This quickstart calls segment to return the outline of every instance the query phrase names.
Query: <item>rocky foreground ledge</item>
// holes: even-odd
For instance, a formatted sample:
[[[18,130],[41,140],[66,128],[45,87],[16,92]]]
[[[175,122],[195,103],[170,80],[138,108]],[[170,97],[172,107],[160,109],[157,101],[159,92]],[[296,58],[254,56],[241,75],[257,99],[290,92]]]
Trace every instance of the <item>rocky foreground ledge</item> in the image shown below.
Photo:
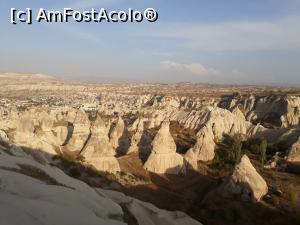
[[[148,225],[157,224],[180,225],[198,225],[202,224],[194,220],[182,212],[176,211],[172,212],[160,209],[151,204],[126,196],[120,192],[106,190],[98,188],[95,189],[80,181],[70,177],[59,169],[48,164],[42,164],[36,161],[29,155],[19,149],[14,152],[0,145],[0,224],[11,225],[38,225],[42,224],[49,225],[58,224],[71,225],[118,225],[129,224]]]

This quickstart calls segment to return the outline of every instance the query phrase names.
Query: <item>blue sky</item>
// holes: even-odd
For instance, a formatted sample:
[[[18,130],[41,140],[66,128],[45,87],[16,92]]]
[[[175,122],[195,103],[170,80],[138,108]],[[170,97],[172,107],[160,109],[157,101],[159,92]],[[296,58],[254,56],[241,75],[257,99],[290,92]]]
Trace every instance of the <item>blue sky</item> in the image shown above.
[[[41,1],[31,0],[22,1],[16,0],[0,0],[0,26],[1,30],[0,55],[0,72],[44,73],[65,79],[75,79],[99,81],[132,81],[177,82],[184,81],[199,82],[245,84],[267,84],[300,85],[300,0],[189,0],[185,1],[177,0],[67,0],[55,1],[45,0]],[[39,24],[35,23],[29,26],[24,24],[12,25],[10,21],[10,11],[11,7],[21,9],[28,7],[34,9],[42,8],[53,10],[69,7],[80,10],[105,7],[109,10],[126,10],[130,8],[142,11],[149,7],[155,8],[159,14],[159,20],[154,23],[87,23]]]

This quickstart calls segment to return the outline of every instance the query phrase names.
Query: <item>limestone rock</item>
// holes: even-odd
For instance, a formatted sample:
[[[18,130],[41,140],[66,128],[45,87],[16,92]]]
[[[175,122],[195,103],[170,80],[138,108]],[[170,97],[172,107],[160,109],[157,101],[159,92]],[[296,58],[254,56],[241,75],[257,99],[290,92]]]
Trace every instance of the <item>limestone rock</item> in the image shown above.
[[[144,165],[145,169],[152,172],[161,174],[166,173],[177,174],[180,172],[185,172],[184,160],[182,156],[176,152],[176,145],[173,138],[170,133],[169,128],[169,122],[163,122],[161,127],[154,139],[152,143],[152,150],[150,155]]]
[[[267,194],[268,190],[267,185],[265,181],[257,172],[251,163],[249,158],[245,154],[241,159],[241,163],[237,164],[233,173],[227,182],[223,185],[221,189],[221,193],[225,196],[231,196],[238,195],[242,200],[249,201],[259,201],[263,196]]]

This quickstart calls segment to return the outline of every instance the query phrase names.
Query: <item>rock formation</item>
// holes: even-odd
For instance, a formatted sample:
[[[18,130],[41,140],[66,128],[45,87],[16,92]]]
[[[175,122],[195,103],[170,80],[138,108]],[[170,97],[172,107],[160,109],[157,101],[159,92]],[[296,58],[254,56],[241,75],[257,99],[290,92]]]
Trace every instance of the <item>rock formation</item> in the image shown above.
[[[198,159],[194,152],[193,151],[189,151],[185,154],[184,158],[186,166],[185,166],[187,170],[198,170]]]
[[[88,225],[123,225],[128,224],[122,219],[129,214],[140,225],[166,224],[171,225],[180,225],[184,224],[195,225],[201,225],[201,223],[194,220],[184,213],[179,211],[168,211],[160,209],[151,204],[127,196],[119,192],[100,189],[101,188],[94,189],[85,183],[70,177],[62,171],[54,166],[44,165],[37,162],[32,158],[23,156],[19,153],[15,156],[15,150],[9,154],[2,150],[3,146],[0,147],[0,175],[1,179],[0,188],[0,223],[7,225],[17,225],[21,224],[40,225],[41,223],[47,225],[57,224]]]
[[[69,141],[65,147],[64,145],[63,151],[66,151],[73,152],[77,154],[82,150],[88,139],[90,134],[90,122],[88,118],[88,115],[83,111],[78,109],[75,119],[73,123],[73,130],[72,135]]]
[[[122,220],[123,214],[121,207],[109,199],[102,197],[85,183],[70,177],[57,168],[47,165],[42,165],[31,159],[20,157],[10,156],[1,151],[0,158],[0,175],[1,179],[0,190],[0,196],[1,200],[0,209],[0,223],[8,225],[23,224],[39,225],[40,224],[67,224],[80,225],[84,224],[91,225],[101,224],[104,225],[124,225]],[[32,170],[36,171],[33,174],[28,172]]]
[[[241,107],[247,120],[252,122],[257,121],[266,122],[275,126],[288,127],[299,124],[300,122],[300,111],[299,107],[300,103],[300,96],[278,95],[259,96],[249,95],[243,96],[237,95],[233,95],[227,97],[219,102],[220,107],[232,110],[238,107]]]
[[[8,143],[9,141],[9,139],[6,133],[2,130],[0,130],[0,142]]]
[[[221,194],[227,197],[234,196],[239,196],[242,200],[249,201],[255,201],[253,202],[259,201],[263,196],[267,194],[268,190],[267,185],[265,181],[257,172],[251,163],[249,158],[245,154],[241,159],[241,163],[237,164],[233,173],[229,179],[221,188]]]
[[[160,129],[156,135],[152,143],[152,150],[150,155],[144,165],[145,169],[152,172],[161,174],[166,173],[177,174],[185,171],[184,164],[184,160],[182,156],[176,152],[176,145],[170,133],[169,128],[169,122],[163,122]]]
[[[49,141],[42,138],[44,134],[41,128],[37,129],[36,130],[35,123],[35,119],[32,117],[36,116],[33,112],[25,111],[20,117],[16,127],[16,131],[14,133],[12,140],[14,143],[22,147],[24,147],[38,150],[47,154],[47,157],[49,161],[53,155],[57,154],[54,147],[51,142],[51,140]]]
[[[179,225],[200,225],[202,224],[191,218],[183,212],[178,211],[174,211],[170,212],[171,211],[162,210],[149,203],[141,201],[137,199],[127,196],[122,193],[110,190],[96,189],[101,195],[110,199],[126,208],[134,217],[139,225]]]
[[[53,127],[52,131],[54,136],[56,140],[57,145],[60,146],[64,145],[67,140],[69,133],[68,126],[56,126],[54,127]]]
[[[300,162],[300,136],[298,140],[298,141],[293,144],[290,149],[288,154],[287,161],[294,162]]]
[[[117,121],[115,126],[113,127],[111,132],[110,133],[110,141],[113,147],[116,151],[117,153],[122,154],[126,154],[130,145],[130,142],[128,136],[128,132],[125,126],[125,124],[122,118],[120,116]]]
[[[197,134],[197,141],[195,145],[188,151],[193,151],[198,158],[198,160],[205,161],[209,161],[214,158],[215,154],[216,141],[221,141],[224,134],[241,134],[247,136],[251,136],[260,131],[263,131],[264,129],[261,125],[253,126],[250,122],[246,121],[243,115],[240,110],[236,109],[232,112],[227,110],[216,107],[207,107],[201,115],[201,119],[203,124],[201,128]]]
[[[144,130],[144,121],[143,119],[139,119],[136,131],[135,132],[131,139],[131,143],[128,153],[139,152],[140,154],[148,156],[150,154],[151,150],[151,144],[152,140],[150,135],[149,134],[145,128]]]
[[[116,153],[112,147],[109,141],[108,135],[106,131],[105,125],[101,118],[98,116],[97,120],[93,123],[91,130],[91,136],[83,150],[80,155],[84,157],[84,162],[88,163],[100,171],[105,171],[113,173],[120,171],[120,167],[118,162],[116,158],[114,157]]]

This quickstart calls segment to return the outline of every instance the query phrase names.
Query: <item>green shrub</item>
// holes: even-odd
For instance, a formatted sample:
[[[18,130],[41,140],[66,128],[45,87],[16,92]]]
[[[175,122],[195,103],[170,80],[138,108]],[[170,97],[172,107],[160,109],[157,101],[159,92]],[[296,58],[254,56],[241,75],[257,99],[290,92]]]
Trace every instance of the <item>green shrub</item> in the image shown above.
[[[240,161],[243,152],[242,148],[243,144],[241,135],[237,134],[236,134],[232,136],[226,135],[222,143],[219,143],[214,160],[213,164],[214,166],[215,167],[219,169],[223,169],[227,171],[231,171],[234,167],[234,165]]]
[[[263,167],[266,159],[267,144],[267,139],[265,138],[253,138],[244,142],[243,147],[245,149],[246,149],[253,154],[258,155],[260,159],[261,163],[262,168]]]

